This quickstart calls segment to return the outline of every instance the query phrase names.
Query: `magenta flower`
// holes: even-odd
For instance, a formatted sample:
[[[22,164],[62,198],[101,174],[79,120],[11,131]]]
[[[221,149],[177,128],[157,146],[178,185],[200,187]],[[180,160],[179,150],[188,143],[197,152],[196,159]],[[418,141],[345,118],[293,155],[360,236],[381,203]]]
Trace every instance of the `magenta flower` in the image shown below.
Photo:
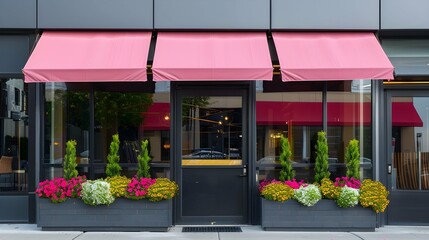
[[[139,178],[135,175],[130,182],[127,187],[127,192],[126,197],[132,199],[141,199],[145,198],[147,193],[147,189],[156,182],[156,179],[146,178]]]

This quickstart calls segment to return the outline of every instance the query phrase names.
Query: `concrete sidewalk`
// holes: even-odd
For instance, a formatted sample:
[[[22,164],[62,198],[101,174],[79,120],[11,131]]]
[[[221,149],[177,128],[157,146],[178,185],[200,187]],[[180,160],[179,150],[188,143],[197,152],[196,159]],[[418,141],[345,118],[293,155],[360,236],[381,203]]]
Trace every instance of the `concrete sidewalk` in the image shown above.
[[[389,226],[377,229],[375,232],[268,232],[262,231],[261,226],[242,226],[243,232],[239,233],[181,233],[182,228],[178,226],[171,228],[169,232],[162,233],[146,232],[51,232],[41,231],[36,225],[30,224],[0,224],[0,240],[132,240],[136,239],[143,240],[168,240],[170,239],[187,240],[279,240],[291,239],[298,240],[391,240],[429,240],[429,227],[403,226]]]

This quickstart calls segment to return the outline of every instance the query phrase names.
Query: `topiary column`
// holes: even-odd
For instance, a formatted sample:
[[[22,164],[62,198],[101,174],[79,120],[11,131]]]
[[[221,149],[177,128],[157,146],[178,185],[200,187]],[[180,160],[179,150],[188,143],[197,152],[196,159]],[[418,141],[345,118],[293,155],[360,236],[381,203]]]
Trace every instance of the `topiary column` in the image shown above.
[[[107,157],[108,163],[106,167],[106,173],[107,177],[110,177],[119,176],[122,169],[120,165],[119,164],[120,158],[118,152],[120,143],[118,134],[114,134],[112,137],[112,141],[110,145],[110,151]]]
[[[326,134],[323,130],[318,132],[318,137],[316,145],[316,149],[315,170],[315,182],[319,183],[320,184],[322,179],[331,177],[330,176],[330,172],[328,170],[329,165],[328,158],[328,146],[327,141]]]
[[[147,140],[143,140],[145,141],[141,141],[141,151],[139,155],[138,156],[138,170],[137,175],[140,179],[142,177],[146,178],[150,178],[150,168],[149,163],[151,160],[151,159],[149,151],[149,141]]]
[[[76,169],[77,164],[76,161],[76,146],[77,144],[75,140],[68,140],[66,144],[66,153],[64,158],[63,167],[63,176],[65,180],[69,180],[72,178],[77,177],[78,173]]]
[[[292,155],[291,149],[288,138],[286,138],[282,136],[280,141],[281,145],[280,164],[281,162],[282,169],[281,169],[279,178],[281,181],[292,180],[295,176],[295,170],[293,170],[292,163],[291,165],[290,159]]]
[[[347,171],[346,176],[348,177],[352,177],[356,179],[360,179],[360,173],[359,169],[360,165],[360,156],[359,141],[355,139],[352,140],[351,139],[346,149],[345,160],[346,158],[347,167]]]

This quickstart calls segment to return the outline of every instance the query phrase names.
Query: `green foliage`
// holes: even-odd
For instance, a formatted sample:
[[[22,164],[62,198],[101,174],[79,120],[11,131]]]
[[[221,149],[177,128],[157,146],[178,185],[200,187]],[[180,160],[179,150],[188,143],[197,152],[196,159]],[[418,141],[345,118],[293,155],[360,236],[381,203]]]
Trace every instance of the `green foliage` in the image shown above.
[[[141,151],[137,158],[138,158],[138,170],[137,175],[140,179],[142,177],[146,178],[150,178],[150,168],[149,163],[151,160],[150,154],[148,150],[149,142],[148,140],[143,140],[145,141],[141,141]]]
[[[341,192],[339,196],[336,200],[338,206],[345,208],[352,207],[358,204],[359,198],[359,190],[345,186],[341,187]]]
[[[191,97],[185,96],[187,97],[183,97],[182,104],[182,122],[183,126],[187,124],[191,125],[192,118],[195,114],[196,109],[199,108],[205,107],[209,105],[209,97],[203,96],[199,96]]]
[[[326,137],[326,133],[323,131],[319,131],[318,134],[318,138],[316,146],[316,150],[315,171],[315,182],[319,183],[320,184],[322,179],[325,178],[329,178],[330,174],[328,170],[329,165],[328,158],[328,146]]]
[[[152,94],[146,93],[138,93],[108,92],[96,91],[95,93],[94,109],[95,119],[105,128],[112,131],[117,131],[119,122],[121,127],[139,127],[143,119],[141,113],[147,111],[153,102],[152,98]]]
[[[282,182],[274,182],[269,184],[264,187],[261,193],[261,196],[268,200],[278,201],[283,202],[293,197],[294,195],[294,189],[287,185]]]
[[[295,171],[292,166],[290,159],[292,155],[291,149],[288,138],[286,138],[282,136],[280,142],[281,144],[281,148],[280,161],[282,168],[280,172],[279,180],[284,181],[288,180],[292,180],[295,176]]]
[[[389,203],[388,197],[389,193],[386,188],[381,182],[377,181],[373,181],[369,179],[365,179],[362,183],[360,190],[360,197],[359,201],[362,206],[365,207],[372,207],[373,209],[376,213],[383,212],[384,212],[386,208]]]
[[[360,158],[359,141],[355,139],[352,140],[351,139],[346,149],[345,160],[346,158],[347,167],[347,171],[346,176],[348,177],[352,177],[356,179],[360,179],[360,173],[359,169],[360,165]]]
[[[118,153],[119,149],[119,145],[120,143],[118,134],[114,134],[112,137],[112,141],[110,145],[110,151],[107,157],[108,163],[106,167],[106,175],[109,177],[119,176],[122,169],[120,165],[119,164],[120,158]]]
[[[294,194],[294,198],[300,203],[305,206],[313,206],[322,198],[322,194],[317,186],[312,184],[307,184],[309,185],[303,185],[298,189],[295,190]]]
[[[110,177],[106,178],[106,180],[110,185],[110,191],[113,196],[117,198],[120,197],[125,197],[127,186],[130,182],[132,180],[124,176],[113,176],[115,177]]]
[[[166,178],[158,178],[154,184],[153,184],[148,188],[147,197],[149,201],[156,202],[173,198],[177,193],[178,191],[178,185],[174,182]]]
[[[66,153],[64,159],[63,168],[64,176],[63,176],[65,180],[69,180],[75,177],[77,177],[78,173],[76,169],[77,164],[76,161],[76,146],[77,144],[75,140],[68,140],[66,144]]]
[[[95,206],[96,205],[109,205],[114,202],[115,198],[112,195],[110,191],[110,185],[108,182],[101,180],[89,180],[83,184],[82,187],[81,195],[82,199],[86,204]]]
[[[331,199],[336,199],[339,197],[341,190],[341,188],[334,185],[333,181],[332,181],[328,178],[324,178],[323,180],[322,178],[320,189],[324,198]]]

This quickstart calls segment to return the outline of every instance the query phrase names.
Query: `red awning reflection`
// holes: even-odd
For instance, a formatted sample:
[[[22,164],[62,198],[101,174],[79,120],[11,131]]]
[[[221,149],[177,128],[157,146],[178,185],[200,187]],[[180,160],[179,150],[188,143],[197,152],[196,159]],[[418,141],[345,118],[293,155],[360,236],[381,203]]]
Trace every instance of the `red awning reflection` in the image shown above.
[[[322,103],[318,102],[285,102],[263,101],[256,102],[256,121],[257,125],[285,125],[291,123],[296,126],[322,126]],[[328,126],[349,126],[360,125],[369,126],[371,123],[371,103],[331,102],[328,105]],[[141,127],[144,130],[170,130],[170,103],[153,103],[146,113],[143,113],[144,118],[144,122]],[[422,127],[423,123],[412,102],[394,102],[392,106],[392,126],[415,127]]]

